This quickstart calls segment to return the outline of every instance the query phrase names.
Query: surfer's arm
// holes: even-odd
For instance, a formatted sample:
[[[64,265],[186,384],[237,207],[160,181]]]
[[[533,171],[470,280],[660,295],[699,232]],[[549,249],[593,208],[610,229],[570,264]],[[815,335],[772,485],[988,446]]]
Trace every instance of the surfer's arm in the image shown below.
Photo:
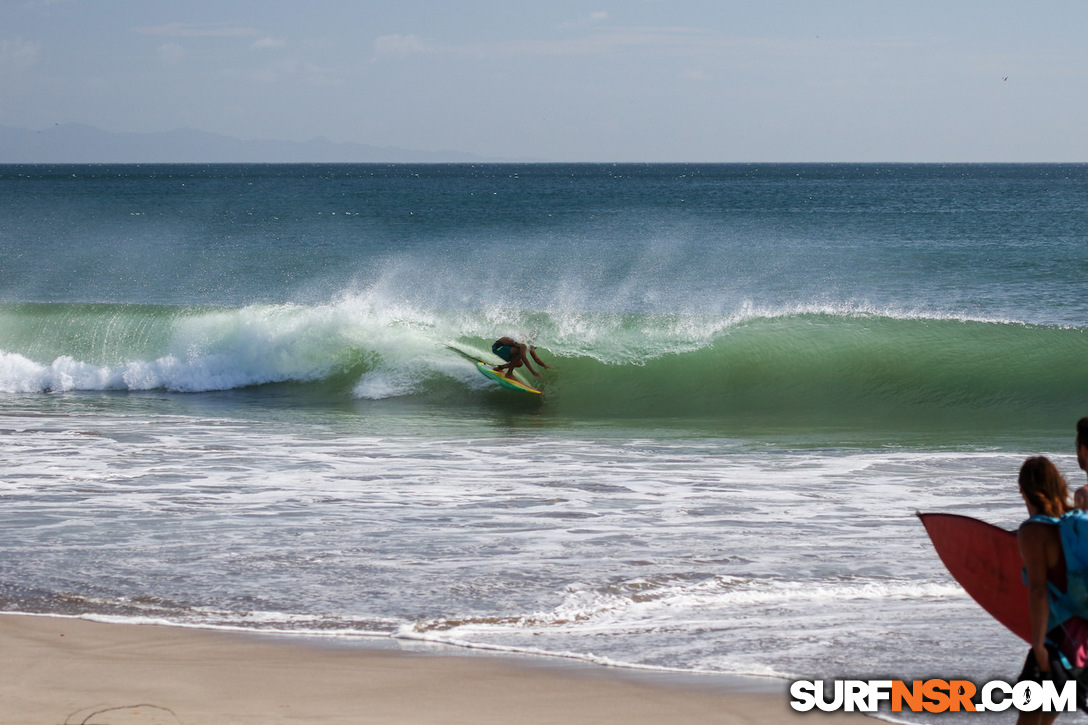
[[[535,347],[530,346],[529,349],[532,358],[536,362],[542,367],[546,369],[553,369],[541,360],[537,355]]]
[[[1049,656],[1046,650],[1045,641],[1049,616],[1048,579],[1048,545],[1053,535],[1052,527],[1042,524],[1027,523],[1018,530],[1018,541],[1027,576],[1029,617],[1031,629],[1031,644],[1040,672],[1050,672]]]

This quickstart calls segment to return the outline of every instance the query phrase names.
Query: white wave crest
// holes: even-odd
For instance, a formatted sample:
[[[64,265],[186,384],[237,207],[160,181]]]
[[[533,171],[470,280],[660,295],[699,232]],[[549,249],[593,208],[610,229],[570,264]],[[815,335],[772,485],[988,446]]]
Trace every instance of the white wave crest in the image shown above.
[[[575,586],[569,587],[562,602],[554,610],[500,619],[417,622],[415,632],[452,629],[477,633],[510,629],[524,630],[621,628],[627,630],[657,627],[660,621],[676,622],[682,619],[733,619],[754,608],[761,611],[769,607],[806,605],[823,606],[839,603],[967,597],[957,584],[924,581],[874,580],[794,581],[767,579],[750,579],[722,576],[696,583],[672,581],[650,582],[642,580],[631,581],[604,590]]]

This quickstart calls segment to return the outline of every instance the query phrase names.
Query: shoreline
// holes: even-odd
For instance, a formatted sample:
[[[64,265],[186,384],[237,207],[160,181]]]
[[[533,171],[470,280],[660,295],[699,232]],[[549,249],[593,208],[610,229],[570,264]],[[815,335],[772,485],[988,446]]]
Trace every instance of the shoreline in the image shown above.
[[[1,614],[0,645],[5,654],[0,665],[0,723],[57,725],[138,723],[150,725],[198,725],[294,723],[416,725],[440,723],[484,725],[590,723],[635,725],[669,723],[798,723],[811,720],[823,725],[874,722],[857,713],[797,713],[789,708],[784,681],[724,675],[701,676],[633,670],[493,653],[445,654],[390,647],[345,646],[257,633],[239,633],[149,624],[105,623],[71,617],[25,614]]]

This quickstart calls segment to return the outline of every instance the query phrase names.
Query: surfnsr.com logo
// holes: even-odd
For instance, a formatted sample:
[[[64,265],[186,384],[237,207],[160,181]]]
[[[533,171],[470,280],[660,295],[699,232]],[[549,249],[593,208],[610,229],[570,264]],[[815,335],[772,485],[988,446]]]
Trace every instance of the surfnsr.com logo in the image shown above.
[[[1066,681],[1061,691],[1053,681],[1036,682],[1026,681],[1012,684],[1002,681],[991,681],[979,687],[967,680],[930,679],[907,682],[900,680],[836,680],[827,682],[820,680],[800,680],[793,682],[790,688],[790,705],[795,711],[806,712],[816,709],[823,711],[876,712],[883,703],[888,703],[892,712],[910,711],[935,713],[948,712],[1000,712],[1012,707],[1020,711],[1071,712],[1076,710],[1076,681]]]

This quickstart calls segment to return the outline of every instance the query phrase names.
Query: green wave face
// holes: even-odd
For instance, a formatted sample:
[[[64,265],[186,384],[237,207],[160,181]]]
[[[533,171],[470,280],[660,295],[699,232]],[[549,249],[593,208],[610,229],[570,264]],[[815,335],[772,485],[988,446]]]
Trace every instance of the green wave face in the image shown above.
[[[602,414],[623,416],[670,417],[780,425],[784,427],[880,425],[894,430],[940,426],[1029,427],[1054,418],[1067,425],[1088,410],[1088,386],[1081,371],[1088,362],[1088,336],[1081,330],[985,322],[812,314],[754,319],[725,330],[707,346],[687,352],[669,353],[639,364],[609,365],[582,358],[567,364],[555,395],[581,415]]]
[[[543,359],[556,368],[535,381],[546,393],[541,415],[554,420],[683,421],[723,431],[747,427],[794,429],[834,427],[902,431],[979,428],[987,431],[1066,428],[1088,410],[1088,336],[1083,329],[978,320],[942,319],[847,311],[805,310],[725,316],[625,315],[565,311],[525,313],[510,322],[514,334],[535,342]],[[424,402],[447,407],[470,406],[489,392],[469,361],[447,347],[454,344],[486,361],[491,339],[512,331],[498,326],[492,313],[383,308],[356,299],[315,306],[284,305],[225,308],[107,305],[0,305],[0,389],[10,392],[162,389],[183,392],[235,389],[289,381],[322,388],[339,387],[345,399]]]

